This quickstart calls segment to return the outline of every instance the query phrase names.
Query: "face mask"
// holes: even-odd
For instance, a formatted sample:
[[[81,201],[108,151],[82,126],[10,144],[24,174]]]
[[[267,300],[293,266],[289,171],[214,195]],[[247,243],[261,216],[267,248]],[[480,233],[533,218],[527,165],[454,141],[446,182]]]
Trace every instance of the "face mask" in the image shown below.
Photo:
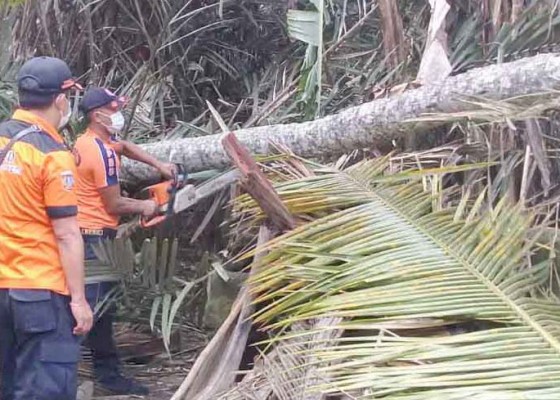
[[[66,114],[61,116],[60,123],[59,121],[58,129],[61,129],[65,127],[68,123],[70,119],[72,112],[72,111],[69,104],[68,105],[68,110]]]
[[[125,124],[125,119],[123,115],[120,111],[117,112],[111,115],[111,129],[113,133],[117,133],[121,131],[124,128]]]
[[[108,126],[105,125],[108,130],[113,134],[116,134],[120,132],[124,127],[125,123],[125,119],[123,115],[120,111],[118,111],[108,116],[111,120],[111,124]]]

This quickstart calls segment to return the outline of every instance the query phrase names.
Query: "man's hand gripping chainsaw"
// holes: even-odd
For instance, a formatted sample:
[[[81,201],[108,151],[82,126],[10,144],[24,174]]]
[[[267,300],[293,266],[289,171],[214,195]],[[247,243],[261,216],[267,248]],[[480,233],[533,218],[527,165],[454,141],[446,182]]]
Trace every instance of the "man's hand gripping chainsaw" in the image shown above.
[[[152,227],[162,222],[175,213],[174,206],[177,193],[180,189],[191,190],[194,192],[194,186],[186,184],[188,176],[185,167],[181,164],[176,164],[177,170],[173,179],[152,185],[142,190],[140,197],[143,199],[150,199],[156,202],[159,207],[159,215],[148,219],[141,217],[140,222],[141,227],[146,228]]]

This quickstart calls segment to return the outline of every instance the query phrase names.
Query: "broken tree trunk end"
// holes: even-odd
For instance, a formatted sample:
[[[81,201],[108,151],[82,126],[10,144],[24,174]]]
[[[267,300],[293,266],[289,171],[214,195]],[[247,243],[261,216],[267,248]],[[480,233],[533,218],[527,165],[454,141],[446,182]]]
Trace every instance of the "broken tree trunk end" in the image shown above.
[[[296,227],[295,220],[279,197],[276,191],[265,175],[261,170],[246,148],[239,142],[234,133],[229,133],[223,138],[222,143],[226,152],[242,175],[241,182],[246,191],[252,196],[274,225],[281,231],[290,230]]]

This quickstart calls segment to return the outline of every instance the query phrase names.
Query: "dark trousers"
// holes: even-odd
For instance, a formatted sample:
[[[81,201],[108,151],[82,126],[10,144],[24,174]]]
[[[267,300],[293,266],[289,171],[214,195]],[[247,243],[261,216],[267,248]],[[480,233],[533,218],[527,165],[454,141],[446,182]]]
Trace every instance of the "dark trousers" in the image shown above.
[[[69,297],[46,290],[0,289],[0,400],[75,400],[77,389],[77,365],[80,357],[79,340],[72,332],[75,322],[69,307]]]
[[[119,359],[115,342],[113,336],[113,325],[115,313],[115,307],[112,305],[107,308],[105,306],[103,313],[95,316],[95,320],[92,328],[87,337],[85,344],[92,352],[94,371],[97,380],[101,382],[115,376],[119,370]],[[101,303],[112,288],[116,284],[112,282],[103,282],[86,285],[86,298],[93,311],[97,304]]]
[[[101,382],[109,380],[119,373],[119,359],[116,346],[113,335],[113,324],[116,310],[113,304],[107,307],[104,304],[102,313],[94,315],[94,324],[86,339],[85,344],[92,351],[94,371],[97,380]],[[86,298],[93,311],[105,299],[108,293],[113,289],[116,284],[115,282],[101,282],[86,285]],[[92,246],[100,240],[104,238],[111,238],[114,232],[108,230],[104,230],[102,235],[82,235],[84,240],[85,248],[85,255],[87,260],[96,259]]]

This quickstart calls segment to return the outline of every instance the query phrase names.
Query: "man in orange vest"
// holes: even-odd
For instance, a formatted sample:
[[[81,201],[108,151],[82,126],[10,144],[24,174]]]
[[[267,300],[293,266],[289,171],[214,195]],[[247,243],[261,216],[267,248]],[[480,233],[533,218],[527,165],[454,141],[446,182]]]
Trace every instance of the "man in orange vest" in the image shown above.
[[[8,121],[0,124],[0,147],[5,155],[0,171],[0,395],[3,400],[75,400],[77,389],[77,365],[80,355],[79,336],[88,333],[92,324],[92,313],[84,294],[84,249],[77,219],[77,199],[74,191],[75,163],[57,130],[67,124],[71,111],[68,92],[80,86],[73,80],[70,69],[62,60],[48,57],[38,57],[30,60],[23,65],[18,74],[19,108]]]
[[[174,164],[160,162],[133,143],[118,139],[118,132],[124,128],[124,118],[120,110],[125,101],[105,88],[93,87],[87,90],[80,104],[80,110],[85,114],[88,121],[88,127],[85,133],[78,138],[74,148],[78,174],[76,186],[77,190],[79,209],[78,219],[86,247],[86,260],[96,260],[93,247],[100,239],[115,238],[120,215],[139,214],[150,218],[158,212],[158,206],[153,200],[136,200],[121,196],[119,178],[120,156],[125,156],[152,166],[159,170],[164,177],[172,178],[176,171]],[[88,345],[92,349],[94,369],[97,383],[116,394],[133,394],[144,395],[148,393],[148,389],[131,379],[126,378],[119,372],[119,361],[112,331],[114,309],[110,308],[97,318],[88,338]],[[99,281],[92,277],[86,279],[86,295],[93,309],[110,291],[116,283],[107,280]]]

